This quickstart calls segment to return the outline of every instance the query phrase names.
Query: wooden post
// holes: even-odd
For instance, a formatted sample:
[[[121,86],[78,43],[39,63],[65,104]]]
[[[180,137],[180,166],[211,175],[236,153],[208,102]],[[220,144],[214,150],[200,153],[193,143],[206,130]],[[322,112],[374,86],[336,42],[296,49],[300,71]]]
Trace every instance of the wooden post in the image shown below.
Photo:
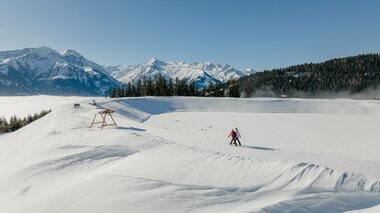
[[[106,115],[108,114],[104,113],[104,117],[102,114],[103,121],[101,129],[102,131],[103,127],[107,125],[105,119],[106,119]]]
[[[117,127],[117,125],[111,113],[109,114],[112,120],[116,127]]]
[[[96,113],[91,124],[91,127],[89,128],[92,128],[96,117],[97,115]]]

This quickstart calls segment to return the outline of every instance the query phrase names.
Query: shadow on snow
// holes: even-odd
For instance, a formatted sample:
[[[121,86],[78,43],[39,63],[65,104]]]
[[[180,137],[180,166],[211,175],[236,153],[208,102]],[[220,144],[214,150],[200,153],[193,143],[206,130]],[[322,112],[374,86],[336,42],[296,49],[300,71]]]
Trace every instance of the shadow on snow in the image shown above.
[[[270,147],[268,147],[253,146],[248,145],[242,145],[242,147],[246,148],[259,150],[270,151],[275,151],[278,150]]]

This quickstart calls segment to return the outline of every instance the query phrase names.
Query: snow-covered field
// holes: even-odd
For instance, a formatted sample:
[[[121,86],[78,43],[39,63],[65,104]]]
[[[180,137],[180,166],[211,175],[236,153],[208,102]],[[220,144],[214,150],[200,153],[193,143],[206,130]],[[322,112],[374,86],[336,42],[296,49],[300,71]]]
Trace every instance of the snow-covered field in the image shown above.
[[[14,96],[10,97],[6,96],[0,96],[0,117],[4,116],[7,120],[12,116],[16,115],[18,117],[25,117],[29,114],[39,113],[42,110],[46,110],[53,109],[64,104],[73,104],[71,103],[89,99],[89,97],[71,96],[55,96],[42,95],[38,96]]]
[[[379,150],[380,104],[372,101],[339,99],[335,100],[271,99],[185,98],[176,97],[166,98],[105,99],[96,97],[99,106],[90,105],[91,99],[71,97],[54,106],[51,113],[16,132],[0,136],[0,212],[154,212],[342,212],[346,211],[371,212],[380,212],[380,159]],[[115,118],[119,128],[89,128],[93,115],[103,108],[116,109]],[[227,136],[231,128],[239,127],[242,137],[242,147],[230,146]],[[32,112],[27,106],[29,101],[46,105],[41,99],[48,98],[36,96],[25,100],[25,114]],[[81,102],[81,108],[75,109],[71,105],[75,102]]]

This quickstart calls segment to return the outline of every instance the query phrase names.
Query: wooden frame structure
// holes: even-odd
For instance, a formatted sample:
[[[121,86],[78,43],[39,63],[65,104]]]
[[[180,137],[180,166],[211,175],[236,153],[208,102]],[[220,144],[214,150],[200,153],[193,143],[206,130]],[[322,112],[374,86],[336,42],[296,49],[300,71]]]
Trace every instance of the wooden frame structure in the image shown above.
[[[91,124],[91,127],[89,128],[92,128],[94,124],[98,124],[100,123],[102,124],[101,129],[102,131],[103,127],[108,126],[116,126],[117,128],[117,125],[112,115],[115,111],[111,109],[106,109],[101,111],[96,114],[95,115]],[[114,124],[107,124],[106,122],[106,118],[108,114],[111,119],[112,119],[113,123]],[[95,120],[98,114],[100,114],[100,115],[102,119],[102,121],[99,121],[95,122]]]

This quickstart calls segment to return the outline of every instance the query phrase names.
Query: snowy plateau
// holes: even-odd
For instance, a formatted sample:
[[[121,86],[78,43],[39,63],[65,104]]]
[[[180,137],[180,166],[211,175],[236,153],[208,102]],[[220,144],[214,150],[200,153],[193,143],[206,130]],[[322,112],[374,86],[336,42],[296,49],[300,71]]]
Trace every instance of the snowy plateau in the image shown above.
[[[12,113],[23,115],[30,112],[29,103],[33,103],[33,110],[52,108],[51,113],[15,132],[0,135],[0,213],[58,213],[79,212],[83,213],[126,212],[366,212],[380,212],[380,162],[379,147],[380,105],[377,101],[340,99],[327,100],[254,98],[249,99],[177,97],[151,97],[115,99],[80,97],[30,96],[24,98],[12,97],[0,97],[0,112],[18,105]],[[119,127],[89,128],[95,114],[105,108],[115,109],[114,118]],[[240,129],[242,146],[229,146],[229,130],[236,127]],[[80,103],[80,108],[74,108],[72,103]],[[98,105],[91,105],[94,99]]]

